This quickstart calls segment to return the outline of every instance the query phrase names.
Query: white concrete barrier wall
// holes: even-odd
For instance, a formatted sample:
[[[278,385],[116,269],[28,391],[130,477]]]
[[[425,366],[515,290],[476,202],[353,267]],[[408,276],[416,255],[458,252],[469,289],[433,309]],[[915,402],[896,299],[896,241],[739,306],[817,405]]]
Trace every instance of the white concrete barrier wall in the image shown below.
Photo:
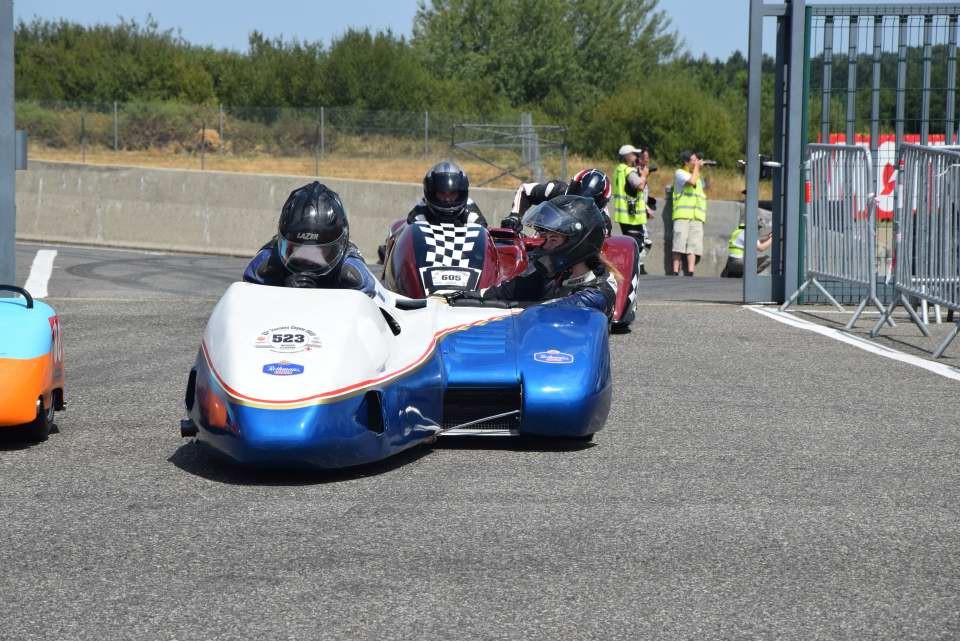
[[[32,160],[27,171],[17,172],[17,239],[233,255],[250,256],[275,233],[278,214],[289,192],[313,179],[309,177],[90,165]],[[349,214],[352,238],[370,262],[376,261],[376,246],[382,243],[390,223],[404,216],[423,193],[420,185],[415,184],[323,178],[319,179],[340,194]],[[718,276],[725,262],[727,240],[740,215],[741,204],[710,201],[703,259],[697,273]],[[509,212],[513,196],[512,190],[473,188],[470,194],[493,225]],[[650,273],[665,273],[664,250],[669,251],[669,210],[661,207],[661,214],[653,219],[652,231],[657,239],[647,263]]]

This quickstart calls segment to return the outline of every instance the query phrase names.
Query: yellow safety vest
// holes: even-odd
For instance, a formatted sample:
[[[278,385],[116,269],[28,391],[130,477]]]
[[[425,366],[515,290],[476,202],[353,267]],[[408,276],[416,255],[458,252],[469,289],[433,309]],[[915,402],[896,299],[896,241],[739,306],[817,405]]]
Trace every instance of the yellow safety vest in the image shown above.
[[[615,169],[612,190],[612,197],[614,208],[613,221],[629,225],[645,225],[647,221],[647,212],[646,205],[641,194],[636,200],[629,198],[626,193],[627,176],[635,169],[621,162]],[[630,207],[631,203],[635,203],[635,213],[630,215]]]
[[[674,191],[673,196],[672,220],[683,220],[687,219],[705,222],[707,210],[707,199],[703,187],[703,183],[702,178],[698,180],[696,187],[686,184],[681,192]]]
[[[741,224],[732,232],[728,242],[728,255],[731,257],[743,259],[744,255],[745,233],[745,225]]]

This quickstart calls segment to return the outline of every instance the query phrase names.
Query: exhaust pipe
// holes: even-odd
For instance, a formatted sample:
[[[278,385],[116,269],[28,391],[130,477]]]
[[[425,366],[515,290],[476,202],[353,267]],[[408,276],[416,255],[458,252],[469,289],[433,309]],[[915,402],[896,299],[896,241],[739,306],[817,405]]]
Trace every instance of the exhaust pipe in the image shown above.
[[[187,418],[180,421],[180,430],[182,438],[188,438],[195,437],[198,433],[198,428],[191,418]]]

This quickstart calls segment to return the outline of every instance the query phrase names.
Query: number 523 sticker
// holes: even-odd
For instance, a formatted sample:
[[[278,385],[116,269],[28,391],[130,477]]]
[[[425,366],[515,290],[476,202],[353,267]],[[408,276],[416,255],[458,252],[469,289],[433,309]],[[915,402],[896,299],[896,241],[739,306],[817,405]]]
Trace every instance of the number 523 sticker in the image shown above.
[[[265,330],[259,333],[255,340],[255,347],[279,353],[293,353],[318,349],[322,347],[321,341],[312,330],[298,326],[288,325]]]

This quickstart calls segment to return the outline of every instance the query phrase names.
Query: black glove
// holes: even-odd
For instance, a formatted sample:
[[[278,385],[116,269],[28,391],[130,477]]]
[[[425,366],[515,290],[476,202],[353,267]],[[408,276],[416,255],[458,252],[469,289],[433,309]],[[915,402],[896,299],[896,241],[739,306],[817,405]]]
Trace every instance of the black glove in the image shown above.
[[[521,219],[519,215],[515,215],[511,214],[502,220],[500,224],[501,227],[508,228],[518,233],[521,232],[523,227]]]
[[[284,284],[285,287],[301,288],[316,288],[318,284],[315,278],[308,274],[296,273],[286,277]]]
[[[649,209],[655,210],[657,206],[657,200],[655,197],[649,196],[647,199],[647,205]]]
[[[448,292],[441,294],[448,304],[454,305],[456,301],[463,300],[469,300],[482,301],[483,299],[482,295],[479,291],[471,290],[456,290],[458,291]]]

